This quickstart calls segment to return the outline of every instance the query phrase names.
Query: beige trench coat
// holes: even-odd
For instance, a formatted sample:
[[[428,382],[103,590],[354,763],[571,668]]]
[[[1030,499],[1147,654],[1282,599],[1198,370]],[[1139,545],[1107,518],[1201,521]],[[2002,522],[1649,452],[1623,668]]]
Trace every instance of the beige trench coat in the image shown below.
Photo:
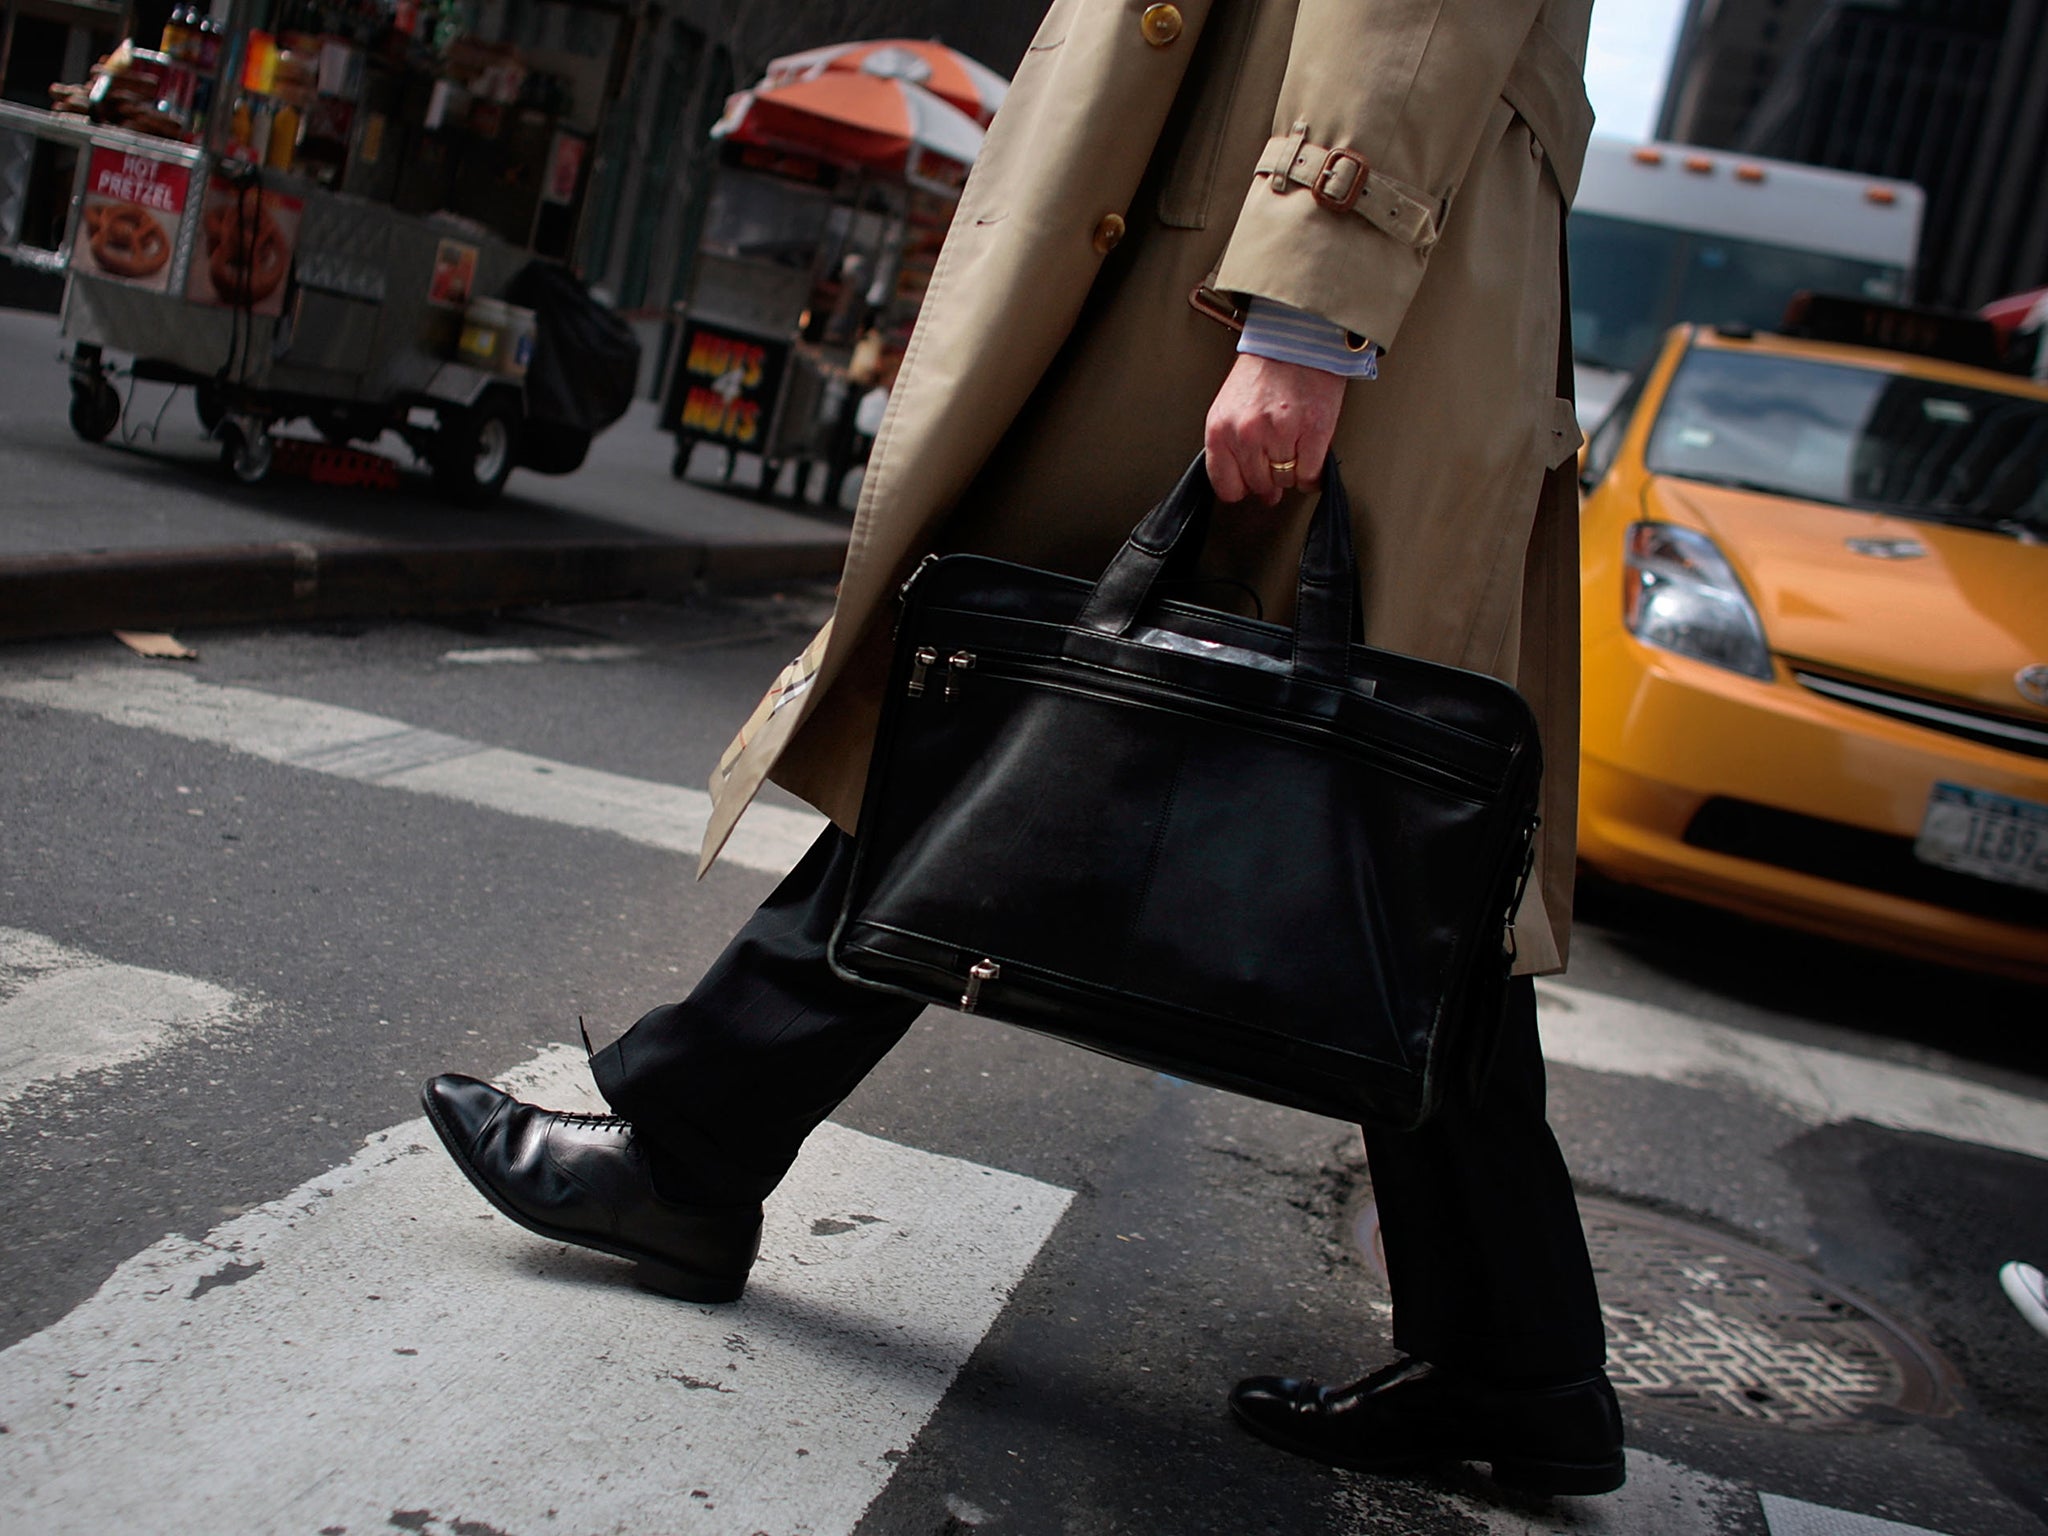
[[[1379,380],[1350,384],[1334,443],[1353,500],[1368,643],[1495,674],[1520,686],[1540,718],[1547,763],[1541,855],[1516,931],[1518,972],[1554,971],[1565,959],[1574,848],[1577,722],[1576,428],[1560,363],[1560,228],[1592,122],[1582,82],[1590,0],[1055,0],[1031,46],[962,197],[868,467],[834,617],[773,686],[716,768],[705,868],[766,775],[853,830],[889,659],[892,594],[926,552],[972,551],[1092,577],[1201,446],[1206,410],[1234,360],[1234,334],[1188,302],[1197,285],[1275,299],[1324,315],[1384,347]],[[1206,564],[1259,589],[1268,617],[1287,617],[1309,500],[1297,495],[1271,511],[1253,501],[1216,520]]]

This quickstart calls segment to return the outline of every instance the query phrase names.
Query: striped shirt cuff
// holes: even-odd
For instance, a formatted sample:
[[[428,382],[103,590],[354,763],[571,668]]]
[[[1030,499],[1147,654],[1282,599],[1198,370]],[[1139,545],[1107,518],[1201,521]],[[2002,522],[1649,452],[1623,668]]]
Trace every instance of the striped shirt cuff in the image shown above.
[[[1251,298],[1236,351],[1315,368],[1348,378],[1376,379],[1379,348],[1369,341],[1360,350],[1352,350],[1345,329],[1319,316],[1263,297]]]

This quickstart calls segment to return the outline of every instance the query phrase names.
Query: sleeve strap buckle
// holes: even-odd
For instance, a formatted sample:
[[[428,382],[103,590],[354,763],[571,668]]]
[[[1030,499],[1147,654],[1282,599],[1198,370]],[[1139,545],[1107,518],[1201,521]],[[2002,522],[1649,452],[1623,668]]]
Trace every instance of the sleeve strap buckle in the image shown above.
[[[1351,211],[1368,183],[1370,172],[1368,162],[1356,152],[1340,147],[1327,150],[1322,166],[1310,183],[1311,195],[1317,204],[1327,210],[1340,213]]]

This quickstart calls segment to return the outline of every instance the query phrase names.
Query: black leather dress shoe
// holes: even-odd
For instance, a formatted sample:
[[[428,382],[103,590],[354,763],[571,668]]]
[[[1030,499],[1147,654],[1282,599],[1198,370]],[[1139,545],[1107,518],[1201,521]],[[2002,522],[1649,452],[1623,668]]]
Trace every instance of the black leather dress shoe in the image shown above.
[[[1622,1423],[1617,1399],[1603,1372],[1540,1387],[1504,1386],[1405,1359],[1347,1387],[1333,1388],[1287,1378],[1261,1377],[1241,1381],[1231,1394],[1231,1409],[1253,1433],[1287,1450],[1339,1467],[1368,1472],[1392,1472],[1427,1462],[1470,1461],[1490,1463],[1494,1480],[1504,1487],[1546,1495],[1588,1495],[1613,1491],[1625,1481]]]
[[[728,1302],[739,1298],[760,1245],[761,1207],[680,1205],[658,1195],[646,1155],[629,1122],[617,1116],[556,1112],[525,1104],[478,1079],[444,1074],[427,1081],[421,1095],[430,1123],[461,1170],[492,1205],[515,1222],[550,1240],[579,1245],[636,1262],[635,1280],[650,1289],[697,1304]]]

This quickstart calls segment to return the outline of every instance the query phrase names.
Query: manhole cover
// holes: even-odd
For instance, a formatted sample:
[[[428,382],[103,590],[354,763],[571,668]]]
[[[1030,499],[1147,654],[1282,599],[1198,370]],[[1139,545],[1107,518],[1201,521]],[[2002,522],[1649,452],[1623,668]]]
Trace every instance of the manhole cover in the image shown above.
[[[1871,1427],[1876,1409],[1935,1416],[1953,1411],[1952,1372],[1935,1349],[1878,1310],[1806,1269],[1717,1232],[1611,1202],[1582,1198],[1580,1208],[1599,1285],[1609,1344],[1608,1374],[1619,1392],[1669,1410],[1722,1422],[1801,1430],[1840,1431]],[[1375,1213],[1369,1207],[1357,1224],[1357,1237],[1380,1273]]]

